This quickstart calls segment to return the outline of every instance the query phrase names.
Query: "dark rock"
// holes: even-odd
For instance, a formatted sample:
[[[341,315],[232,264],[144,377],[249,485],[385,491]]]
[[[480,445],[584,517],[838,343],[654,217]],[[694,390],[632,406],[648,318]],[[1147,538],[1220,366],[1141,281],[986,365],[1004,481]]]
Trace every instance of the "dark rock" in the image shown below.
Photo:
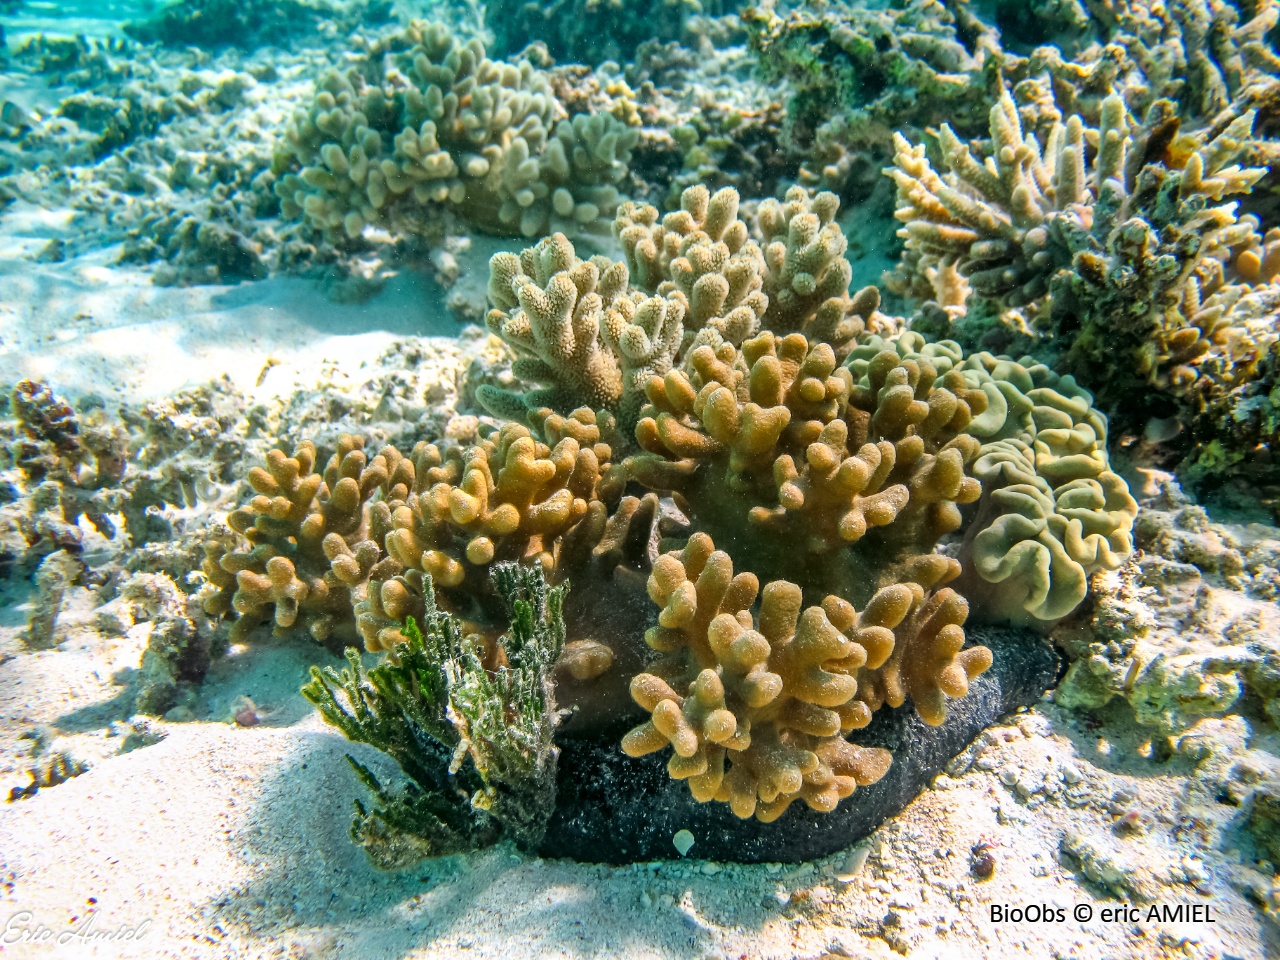
[[[967,629],[970,641],[992,649],[993,667],[971,684],[968,696],[949,702],[947,719],[940,727],[925,726],[910,705],[878,711],[869,727],[850,736],[853,743],[888,748],[895,757],[888,773],[877,783],[858,790],[830,814],[815,813],[798,801],[778,820],[770,824],[736,818],[725,803],[697,803],[684,782],[672,781],[665,768],[670,750],[635,759],[623,755],[618,745],[624,728],[588,736],[559,736],[558,799],[540,854],[592,862],[620,863],[678,858],[671,839],[680,829],[690,830],[696,841],[689,855],[702,859],[743,862],[796,862],[830,855],[866,836],[916,798],[958,753],[1001,716],[1037,702],[1060,675],[1060,656],[1033,632],[1008,628],[976,627]]]

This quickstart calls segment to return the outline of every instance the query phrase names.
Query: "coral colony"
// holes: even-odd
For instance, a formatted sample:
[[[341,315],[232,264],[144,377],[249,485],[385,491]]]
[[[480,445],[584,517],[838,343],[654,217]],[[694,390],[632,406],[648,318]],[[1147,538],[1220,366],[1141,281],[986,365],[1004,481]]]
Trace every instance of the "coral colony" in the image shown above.
[[[1140,669],[1134,649],[1152,641],[1132,586],[1135,534],[1149,550],[1145,576],[1180,548],[1165,515],[1199,509],[1172,500],[1143,514],[1109,456],[1109,416],[1129,444],[1156,444],[1193,489],[1255,484],[1257,502],[1274,505],[1280,406],[1280,228],[1273,221],[1280,92],[1276,3],[1156,3],[1032,4],[1046,17],[989,25],[967,3],[918,0],[883,11],[832,3],[813,10],[692,11],[663,3],[648,34],[625,11],[575,0],[541,5],[535,30],[532,7],[496,0],[498,47],[428,21],[370,31],[339,65],[314,70],[271,136],[202,208],[165,210],[150,196],[124,221],[126,258],[159,262],[157,282],[223,281],[337,264],[376,287],[378,269],[436,244],[429,263],[448,280],[447,243],[470,232],[523,239],[524,249],[491,256],[484,323],[510,374],[475,369],[464,393],[480,426],[384,444],[354,433],[299,435],[244,474],[245,414],[197,391],[114,422],[99,409],[78,414],[41,383],[19,383],[10,404],[26,498],[9,519],[46,604],[28,628],[31,648],[52,645],[65,588],[83,575],[80,518],[106,534],[122,514],[135,548],[176,535],[158,528],[166,505],[194,505],[219,483],[226,522],[183,531],[184,553],[136,569],[127,594],[155,620],[138,707],[163,713],[189,697],[224,646],[301,631],[349,661],[343,670],[316,668],[303,692],[344,735],[389,753],[409,782],[395,789],[352,760],[373,801],[359,808],[352,835],[387,867],[509,839],[536,850],[555,805],[558,725],[576,710],[631,758],[657,754],[693,797],[769,827],[796,804],[828,814],[903,759],[856,738],[882,711],[911,710],[933,728],[993,664],[993,650],[966,639],[967,624],[1014,624],[1033,643],[1051,632],[1072,662],[1058,701],[1094,708],[1120,696],[1161,729],[1186,727],[1174,692],[1195,663]],[[67,102],[60,118],[109,210],[126,187],[107,175],[158,128],[244,107],[272,75],[205,71],[185,94],[163,93],[144,75],[114,80],[116,113],[91,123],[86,94]],[[843,211],[892,196],[899,260],[879,288],[858,285]],[[41,42],[17,55],[111,78],[114,51]],[[219,44],[190,34],[190,0],[131,30],[142,42]],[[642,584],[651,625],[602,631],[594,613]],[[1203,713],[1276,687],[1263,667],[1241,663]],[[581,59],[595,31],[631,66],[556,67],[551,58]],[[680,88],[693,48],[715,64],[700,101]],[[265,4],[297,30],[314,30],[318,6]],[[48,150],[54,123],[27,117],[25,151]],[[1233,575],[1260,585],[1268,559],[1238,552]],[[173,189],[201,177],[188,161],[165,160]],[[560,46],[525,48],[524,33],[550,30]],[[24,170],[21,151],[2,154],[11,180]],[[251,494],[226,503],[242,476]]]

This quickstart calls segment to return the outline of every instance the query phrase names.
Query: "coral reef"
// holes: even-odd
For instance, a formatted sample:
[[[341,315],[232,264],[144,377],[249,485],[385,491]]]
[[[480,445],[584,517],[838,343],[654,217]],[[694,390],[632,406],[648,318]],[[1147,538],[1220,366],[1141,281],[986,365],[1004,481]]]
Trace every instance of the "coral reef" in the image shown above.
[[[683,516],[684,551],[660,558],[650,579],[650,597],[665,610],[646,641],[667,656],[632,682],[632,697],[654,717],[627,737],[626,750],[637,757],[673,745],[672,776],[688,780],[695,799],[728,801],[737,815],[775,819],[794,798],[827,810],[859,782],[872,783],[888,758],[821,761],[820,753],[844,751],[837,733],[866,725],[874,708],[912,701],[926,723],[943,722],[946,696],[959,696],[991,660],[980,648],[962,649],[970,594],[985,617],[1051,626],[1081,604],[1093,572],[1120,567],[1132,551],[1130,531],[1137,510],[1123,480],[1109,469],[1106,420],[1078,384],[1027,357],[1021,363],[904,333],[885,338],[866,328],[894,329],[888,317],[871,321],[879,300],[873,289],[849,297],[844,238],[832,222],[838,201],[829,192],[810,199],[800,188],[758,209],[762,249],[738,215],[737,192],[691,188],[671,215],[635,203],[620,208],[615,226],[627,263],[579,260],[565,237],[552,237],[520,255],[498,255],[491,263],[492,330],[517,349],[515,374],[545,385],[528,395],[482,387],[476,394],[496,415],[525,416],[540,405],[601,404],[630,420],[637,386],[647,400],[633,426],[639,452],[622,463],[629,480],[671,498]],[[821,671],[844,674],[829,702],[784,693],[788,657],[825,635]],[[610,324],[632,283],[648,321],[638,333],[619,336]],[[874,649],[819,629],[819,616],[846,629],[876,626]],[[960,561],[933,551],[941,539],[965,529]],[[765,724],[767,760],[752,752],[746,731]],[[730,543],[743,573],[735,581],[730,554],[714,551],[713,542]],[[750,610],[762,580],[769,600],[755,621]],[[656,367],[628,377],[627,360]],[[819,718],[813,707],[846,709]],[[792,714],[811,724],[792,729]]]
[[[509,424],[464,449],[419,443],[407,457],[390,445],[371,458],[362,450],[363,439],[344,434],[323,473],[317,469],[315,447],[305,440],[291,458],[279,449],[268,454],[266,468],[254,467],[247,480],[259,495],[226,518],[231,531],[210,533],[205,542],[203,607],[212,616],[237,613],[231,639],[241,641],[267,620],[278,634],[304,627],[316,640],[338,648],[359,636],[370,651],[387,650],[404,639],[401,629],[407,616],[422,618],[428,581],[452,609],[485,619],[488,573],[495,562],[520,561],[538,566],[556,583],[594,557],[607,554],[635,516],[635,498],[609,523],[607,513],[620,502],[621,479],[594,413],[584,408],[568,418],[547,414],[541,431],[553,444],[542,443],[523,425]]]
[[[1057,628],[1055,638],[1074,661],[1055,695],[1059,705],[1096,712],[1114,699],[1127,701],[1137,722],[1165,736],[1178,735],[1204,718],[1240,711],[1242,698],[1254,697],[1273,722],[1279,708],[1276,640],[1280,633],[1274,600],[1280,595],[1276,574],[1280,545],[1272,530],[1258,526],[1233,530],[1212,522],[1202,508],[1192,504],[1168,478],[1143,505],[1144,511],[1134,532],[1143,556],[1100,578],[1087,616]]]
[[[357,651],[348,650],[348,669],[315,669],[303,692],[325,719],[353,741],[371,744],[394,758],[409,781],[401,793],[383,786],[373,772],[351,757],[347,757],[375,799],[371,810],[359,802],[351,833],[380,867],[401,867],[419,859],[483,846],[505,836],[527,851],[538,846],[554,806],[557,749],[551,739],[558,716],[549,673],[566,640],[562,612],[567,586],[548,587],[539,568],[500,563],[493,568],[494,585],[507,608],[511,627],[491,645],[465,632],[461,622],[436,608],[429,578],[425,584],[422,627],[410,620],[392,656],[366,672]]]
[[[948,6],[933,0],[917,0],[899,7],[879,9],[839,2],[812,9],[797,9],[782,17],[766,4],[743,14],[761,75],[768,82],[790,81],[793,91],[787,105],[784,137],[789,149],[802,157],[801,183],[845,193],[853,176],[872,172],[860,154],[884,154],[894,131],[910,131],[915,135],[944,121],[962,130],[977,132],[986,114],[993,85],[999,82],[1000,51],[996,33],[975,20],[960,27]]]
[[[1141,126],[1133,126],[1119,94],[1102,98],[1096,132],[1077,115],[1051,125],[1044,137],[1025,132],[1014,100],[1006,93],[991,112],[992,147],[985,163],[945,125],[941,130],[942,175],[929,162],[924,149],[898,137],[896,165],[887,171],[896,181],[905,252],[894,286],[964,318],[954,326],[963,337],[1001,336],[1000,323],[1020,325],[1044,339],[1036,348],[1097,392],[1104,406],[1122,413],[1124,429],[1140,430],[1150,420],[1174,420],[1183,428],[1178,443],[1189,455],[1183,473],[1188,481],[1205,489],[1235,475],[1274,488],[1271,448],[1277,436],[1271,401],[1277,321],[1273,234],[1259,237],[1257,218],[1239,215],[1229,196],[1246,194],[1266,171],[1238,165],[1254,135],[1255,112],[1249,110],[1212,132],[1181,135],[1172,103],[1157,100]]]
[[[228,0],[177,0],[162,7],[146,20],[127,22],[122,29],[133,40],[149,43],[157,42],[169,45],[189,45],[208,48],[232,44],[248,49],[267,43],[282,44],[298,33],[314,31],[320,23],[335,17],[339,10],[337,6],[321,0],[275,0],[247,5]],[[361,19],[376,23],[379,12],[377,6],[367,6],[361,12]],[[381,10],[382,20],[386,17],[386,10]]]
[[[478,228],[502,234],[532,236],[552,228],[585,228],[609,218],[620,199],[617,186],[627,174],[628,156],[639,134],[607,114],[566,118],[545,74],[526,60],[514,65],[489,60],[479,39],[463,43],[438,24],[416,23],[370,48],[364,70],[325,73],[312,107],[297,112],[276,156],[275,169],[283,175],[276,186],[285,217],[303,217],[330,240],[359,237],[369,224],[413,234],[438,207],[445,204]]]
[[[845,237],[832,221],[838,200],[826,193],[811,200],[801,191],[789,194],[785,204],[765,203],[760,210],[761,248],[738,213],[739,195],[731,186],[712,194],[702,185],[684,190],[680,209],[662,216],[651,205],[628,203],[619,208],[613,229],[624,250],[625,264],[598,257],[584,263],[564,236],[549,237],[520,255],[496,254],[490,265],[488,328],[516,350],[515,376],[542,386],[523,392],[485,386],[476,392],[479,401],[493,414],[518,420],[546,405],[563,412],[582,405],[614,413],[624,442],[631,436],[652,378],[665,376],[702,346],[739,345],[761,328],[805,332],[828,341],[842,357],[857,333],[892,323],[878,313],[879,295],[870,287],[850,297]]]

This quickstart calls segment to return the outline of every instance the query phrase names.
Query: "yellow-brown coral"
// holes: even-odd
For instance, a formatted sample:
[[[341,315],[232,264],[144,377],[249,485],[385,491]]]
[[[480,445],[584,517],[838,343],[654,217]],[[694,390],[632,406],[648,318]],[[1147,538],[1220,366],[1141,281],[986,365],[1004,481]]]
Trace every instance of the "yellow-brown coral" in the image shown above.
[[[679,491],[695,524],[725,538],[745,535],[747,524],[766,536],[750,539],[752,557],[783,556],[781,565],[767,569],[799,579],[806,558],[861,543],[879,562],[878,577],[894,559],[930,551],[939,537],[960,527],[959,505],[977,500],[981,487],[968,471],[980,442],[966,431],[972,419],[986,410],[987,396],[954,373],[941,377],[926,357],[905,359],[888,350],[873,360],[865,383],[857,383],[826,343],[812,345],[799,333],[781,338],[767,332],[743,344],[742,349],[701,347],[693,353],[688,369],[650,380],[650,403],[637,427],[637,440],[646,453],[627,459],[628,473],[649,487]],[[841,592],[874,587],[864,568],[861,588],[816,574],[824,589]],[[883,536],[866,537],[880,527]]]
[[[680,553],[661,556],[649,580],[650,597],[664,609],[645,641],[664,656],[632,681],[632,696],[652,717],[623,738],[623,751],[636,757],[672,746],[669,773],[687,781],[696,800],[727,802],[736,816],[773,822],[798,798],[814,810],[829,812],[858,787],[873,783],[886,773],[892,758],[886,750],[853,746],[842,735],[870,723],[872,705],[903,700],[900,691],[910,693],[927,723],[940,723],[945,716],[945,695],[964,696],[969,680],[990,666],[990,653],[981,647],[962,652],[964,603],[948,590],[921,604],[926,592],[919,584],[898,584],[880,589],[860,612],[836,596],[803,610],[801,588],[783,580],[766,584],[756,618],[750,611],[760,589],[753,573],[734,574],[732,560],[701,532]],[[883,669],[883,677],[870,693],[859,695],[864,682],[875,685]],[[896,651],[895,629],[904,627],[906,636]]]
[[[354,637],[350,585],[338,577],[331,568],[331,557],[366,538],[364,503],[378,490],[386,494],[403,487],[406,474],[398,453],[383,453],[369,461],[358,438],[344,436],[323,475],[314,471],[316,451],[310,441],[301,443],[291,458],[278,449],[268,455],[266,468],[254,467],[247,477],[257,496],[228,516],[228,525],[248,542],[247,549],[234,550],[217,537],[210,543],[204,567],[210,585],[202,600],[208,613],[224,613],[233,608],[240,616],[233,628],[233,640],[244,640],[252,629],[269,618],[278,633],[296,626],[305,627],[318,641],[340,643]]]

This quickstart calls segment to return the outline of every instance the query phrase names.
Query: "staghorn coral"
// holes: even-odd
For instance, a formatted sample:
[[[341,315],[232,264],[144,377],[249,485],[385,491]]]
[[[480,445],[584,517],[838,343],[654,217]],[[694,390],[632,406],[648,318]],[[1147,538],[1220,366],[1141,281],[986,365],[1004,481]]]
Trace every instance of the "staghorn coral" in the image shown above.
[[[516,65],[489,60],[479,39],[463,44],[440,25],[417,22],[370,48],[364,71],[326,72],[311,108],[297,111],[278,152],[274,167],[283,174],[276,187],[286,217],[302,217],[335,243],[359,237],[369,225],[405,234],[421,233],[433,213],[446,205],[478,228],[501,234],[531,236],[553,227],[581,229],[606,220],[620,200],[617,185],[627,173],[628,156],[639,135],[606,113],[566,119],[545,74],[525,60]]]
[[[1255,3],[1249,11],[1221,0],[1191,0],[1171,5],[1145,0],[1106,0],[1088,4],[1098,39],[1066,62],[1050,48],[1038,48],[1032,55],[1033,69],[1038,58],[1054,79],[1055,90],[1070,97],[1075,90],[1112,88],[1121,94],[1134,112],[1143,113],[1159,98],[1176,100],[1183,115],[1199,123],[1228,121],[1276,88],[1277,54],[1269,34],[1275,27],[1280,10],[1272,0]]]
[[[1228,195],[1247,192],[1264,171],[1233,165],[1252,130],[1253,114],[1245,113],[1214,138],[1178,139],[1178,119],[1166,102],[1155,103],[1142,127],[1131,128],[1123,100],[1114,95],[1104,99],[1098,131],[1089,130],[1078,115],[1053,124],[1043,139],[1024,132],[1017,107],[1006,91],[990,112],[991,155],[984,163],[944,124],[940,134],[944,174],[937,173],[923,151],[898,135],[895,165],[886,171],[897,183],[899,234],[905,241],[902,275],[927,278],[956,269],[971,289],[967,307],[978,314],[1022,307],[1054,334],[1066,369],[1087,379],[1107,402],[1139,402],[1160,370],[1152,347],[1190,325],[1179,309],[1192,279],[1211,274],[1234,246],[1248,245],[1254,222],[1238,219]]]
[[[927,723],[942,723],[946,696],[963,696],[970,680],[991,665],[990,652],[980,647],[962,651],[965,602],[947,589],[924,601],[925,589],[915,584],[898,584],[878,591],[861,613],[836,595],[802,611],[802,590],[791,582],[775,581],[761,589],[754,574],[733,572],[732,560],[701,532],[679,553],[666,554],[658,561],[649,580],[650,597],[664,610],[645,640],[664,655],[631,682],[632,696],[652,717],[623,738],[623,751],[636,757],[672,746],[671,777],[687,780],[696,800],[727,802],[735,815],[771,823],[798,799],[826,813],[857,789],[881,779],[892,760],[887,750],[854,746],[841,735],[869,724],[872,710],[884,702],[900,706],[909,694]],[[758,592],[762,598],[757,616],[750,613]]]
[[[323,718],[355,742],[369,743],[393,757],[409,781],[399,793],[384,786],[372,772],[349,755],[348,759],[376,801],[371,810],[358,801],[351,833],[378,865],[388,869],[407,865],[425,856],[439,856],[487,845],[506,835],[525,850],[537,849],[554,806],[557,751],[551,738],[558,716],[549,675],[566,638],[562,612],[567,586],[548,587],[540,569],[500,563],[493,570],[494,583],[506,607],[510,628],[497,642],[502,662],[495,666],[482,643],[456,619],[438,610],[428,580],[421,628],[410,620],[393,656],[367,671],[356,651],[348,649],[346,670],[314,668],[302,694],[317,706]]]

